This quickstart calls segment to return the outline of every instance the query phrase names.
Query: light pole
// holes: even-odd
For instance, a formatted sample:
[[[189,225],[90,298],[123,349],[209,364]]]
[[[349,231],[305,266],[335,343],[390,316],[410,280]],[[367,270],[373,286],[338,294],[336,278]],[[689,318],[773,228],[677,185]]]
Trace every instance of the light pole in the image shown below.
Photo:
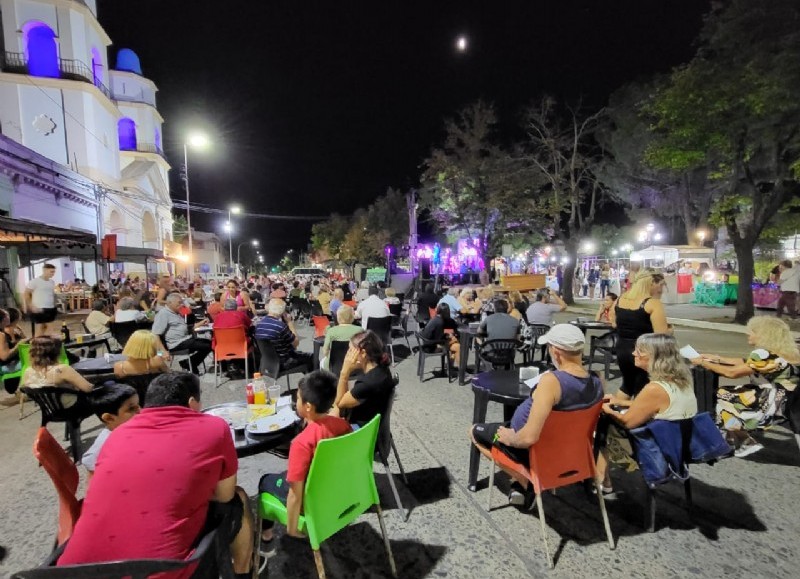
[[[232,215],[237,215],[241,212],[241,208],[237,205],[233,205],[228,207],[228,220],[226,224],[225,228],[228,233],[229,237],[229,263],[231,270],[233,270],[234,264],[233,260],[232,243],[232,233],[233,229],[232,220]]]
[[[184,151],[184,173],[183,177],[185,185],[186,197],[186,215],[188,243],[188,257],[187,266],[190,272],[189,281],[191,281],[194,273],[193,260],[193,243],[190,213],[190,197],[189,180],[188,157],[188,146],[190,145],[195,148],[200,149],[206,148],[209,144],[208,138],[202,134],[196,133],[189,135],[188,141],[184,141],[183,147]]]
[[[236,268],[237,274],[238,274],[240,266],[240,250],[242,246],[247,244],[247,242],[242,242],[238,244],[237,249],[237,255]],[[252,240],[251,242],[254,248],[259,246],[259,240]]]

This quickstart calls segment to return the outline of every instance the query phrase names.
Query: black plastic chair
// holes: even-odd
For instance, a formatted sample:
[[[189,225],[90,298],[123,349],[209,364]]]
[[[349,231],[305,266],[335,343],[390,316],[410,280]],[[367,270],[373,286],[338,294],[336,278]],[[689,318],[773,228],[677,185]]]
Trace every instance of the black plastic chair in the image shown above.
[[[328,370],[338,377],[341,372],[346,354],[349,348],[350,343],[349,340],[335,340],[331,342],[328,363]]]
[[[121,348],[124,348],[131,335],[136,331],[143,328],[136,321],[122,322],[115,322],[111,321],[109,325],[109,329],[112,336],[119,344]]]
[[[707,412],[711,415],[712,419],[716,420],[716,414],[717,394],[719,387],[719,375],[705,368],[698,366],[693,366],[691,370],[695,395],[698,407],[698,413]]]
[[[529,324],[530,340],[530,350],[531,354],[530,361],[534,360],[537,347],[537,342],[538,338],[546,334],[550,330],[551,326],[540,324]],[[546,362],[547,356],[547,346],[539,346],[541,353],[541,360]]]
[[[309,370],[308,366],[302,364],[285,368],[281,368],[281,363],[279,355],[269,340],[264,340],[260,339],[256,341],[261,356],[260,363],[260,371],[262,375],[267,376],[277,380],[285,376],[287,380],[287,388],[291,394],[290,374],[305,373]]]
[[[392,316],[387,316],[385,317],[369,317],[367,321],[367,329],[376,333],[383,343],[385,348],[388,348],[391,353],[391,361],[393,366],[395,363],[392,340]]]
[[[71,452],[74,462],[80,462],[81,456],[81,422],[94,414],[90,404],[84,392],[69,388],[54,386],[43,386],[34,388],[24,386],[20,389],[26,396],[35,402],[41,411],[41,426],[45,427],[49,422],[64,422],[66,427],[65,434],[71,445]],[[67,397],[74,400],[73,404],[65,406],[64,401]]]
[[[791,429],[794,434],[799,450],[800,448],[800,395],[798,388],[791,392],[787,392],[785,411]]]
[[[310,302],[310,310],[311,316],[325,316],[323,309],[321,305],[318,301]]]
[[[604,378],[608,381],[611,377],[611,364],[616,361],[616,352],[617,334],[615,330],[599,336],[592,336],[590,340],[590,345],[589,364],[588,368],[590,372],[594,363],[596,353],[600,353],[602,357],[602,362],[604,366]]]
[[[127,376],[118,380],[121,383],[129,385],[135,389],[138,393],[140,406],[144,406],[146,399],[147,391],[151,382],[156,378],[162,374],[158,373],[152,373],[150,374]]]
[[[391,431],[391,415],[396,391],[396,387],[388,399],[388,403],[381,413],[381,418],[378,436],[375,449],[375,456],[384,466],[389,483],[395,499],[396,503],[404,518],[407,522],[409,515],[409,511],[403,507],[395,482],[394,477],[389,466],[389,462],[390,452],[392,452],[398,464],[399,469],[404,482],[408,487],[408,481],[398,454]],[[395,388],[399,382],[399,376],[394,374]]]
[[[121,579],[125,578],[136,579],[147,579],[155,574],[184,569],[197,563],[198,567],[192,575],[192,578],[233,577],[232,566],[229,562],[229,546],[224,543],[230,538],[223,538],[218,527],[204,535],[189,558],[180,560],[162,559],[142,559],[83,564],[57,567],[55,565],[68,543],[65,543],[52,553],[40,567],[18,572],[11,576],[12,579]]]
[[[420,382],[424,382],[425,364],[426,359],[432,357],[440,357],[442,360],[442,370],[447,374],[448,383],[452,381],[451,376],[451,362],[449,354],[449,343],[446,336],[440,340],[430,340],[423,337],[419,332],[415,332],[415,336],[419,345],[418,354],[418,359],[417,374]],[[435,348],[427,352],[426,348]]]
[[[478,358],[479,366],[482,361],[489,363],[493,369],[503,368],[509,370],[514,369],[516,354],[520,344],[517,340],[511,339],[497,339],[493,340],[487,340],[483,342],[478,350]],[[482,371],[479,367],[478,372]]]

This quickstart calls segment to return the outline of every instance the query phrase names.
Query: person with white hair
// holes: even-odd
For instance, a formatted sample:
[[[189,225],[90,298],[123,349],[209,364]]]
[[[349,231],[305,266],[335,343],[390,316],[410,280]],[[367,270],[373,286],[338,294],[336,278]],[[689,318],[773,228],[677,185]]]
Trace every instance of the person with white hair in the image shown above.
[[[256,326],[255,335],[257,341],[267,341],[273,346],[279,356],[282,370],[306,365],[307,371],[312,371],[312,354],[296,350],[299,343],[299,338],[291,318],[286,312],[286,301],[274,298],[270,300],[267,306],[267,315],[260,320]]]
[[[448,305],[450,309],[451,314],[458,314],[461,310],[461,304],[458,299],[459,290],[455,287],[451,287],[446,294],[438,301],[437,306],[443,303]]]
[[[359,303],[365,300],[369,297],[369,293],[370,283],[366,280],[361,282],[360,287],[356,293],[355,297],[355,301]]]

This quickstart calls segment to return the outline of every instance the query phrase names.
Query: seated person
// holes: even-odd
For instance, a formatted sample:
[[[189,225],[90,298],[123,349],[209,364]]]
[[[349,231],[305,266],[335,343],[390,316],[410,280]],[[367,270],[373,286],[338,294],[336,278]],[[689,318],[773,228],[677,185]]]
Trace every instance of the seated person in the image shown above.
[[[209,304],[207,308],[206,312],[212,322],[215,322],[217,315],[221,313],[224,309],[222,298],[224,293],[220,292],[216,292],[214,295],[214,301]]]
[[[599,321],[609,323],[611,323],[610,317],[610,313],[613,308],[618,297],[615,293],[608,292],[602,302],[595,316],[595,321]]]
[[[346,356],[339,378],[334,406],[334,413],[347,418],[352,425],[365,426],[375,415],[385,413],[390,399],[394,394],[395,384],[389,367],[390,360],[378,335],[368,330],[356,334],[350,341],[350,347]],[[356,369],[363,373],[356,378],[352,389],[348,390],[350,376]]]
[[[295,280],[292,284],[292,289],[289,293],[289,298],[305,298],[305,292],[303,287],[301,287],[299,280]]]
[[[459,290],[455,287],[451,287],[448,291],[439,301],[437,305],[444,303],[448,305],[450,309],[451,314],[455,314],[460,313],[461,309],[461,304],[457,298]]]
[[[114,363],[114,373],[117,378],[123,378],[127,376],[134,376],[170,372],[169,367],[164,357],[164,347],[157,336],[149,330],[137,330],[129,338],[122,353],[127,359]]]
[[[10,307],[8,311],[0,309],[0,346],[0,374],[10,374],[18,372],[21,368],[21,362],[19,358],[19,346],[29,341],[17,326],[21,316],[20,310]],[[8,393],[14,395],[0,400],[0,406],[8,407],[16,405],[19,401],[16,394],[20,381],[19,377],[7,377],[3,381],[3,385]]]
[[[354,298],[356,302],[360,303],[368,298],[370,294],[369,292],[370,284],[368,281],[364,280],[361,283],[359,288],[356,293]]]
[[[177,372],[162,375],[151,383],[145,408],[109,436],[97,458],[95,472],[85,496],[81,516],[57,565],[71,565],[130,559],[185,559],[191,554],[206,526],[220,526],[222,537],[229,539],[236,578],[249,577],[251,572],[253,523],[247,495],[236,485],[238,460],[228,424],[220,418],[201,413],[199,378],[192,374]],[[149,512],[147,516],[120,516],[127,513],[139,512],[144,508]],[[180,571],[163,577],[186,577],[188,572]],[[153,492],[158,488],[167,489],[171,492]]]
[[[90,333],[98,336],[110,332],[108,327],[112,319],[106,312],[107,306],[107,302],[103,299],[94,299],[92,307],[93,311],[88,315],[84,322],[86,328]]]
[[[331,315],[336,316],[339,308],[343,305],[344,297],[344,291],[340,288],[336,288],[333,292],[333,297],[330,303],[329,307]]]
[[[59,359],[62,349],[62,343],[60,339],[50,336],[38,336],[31,341],[30,356],[31,366],[24,372],[20,386],[34,388],[45,386],[58,386],[91,393],[93,386],[73,368],[66,364],[59,363]],[[65,402],[65,406],[70,405]]]
[[[293,321],[286,311],[286,303],[283,299],[271,298],[267,307],[267,314],[258,322],[255,332],[256,339],[270,342],[280,359],[281,369],[287,369],[305,365],[310,371],[312,365],[312,354],[296,350],[299,343],[299,338],[295,329]]]
[[[461,308],[459,313],[464,314],[471,314],[475,315],[480,313],[482,304],[480,300],[476,299],[476,294],[472,289],[466,288],[461,290],[459,297],[459,301]]]
[[[270,294],[270,299],[286,299],[287,295],[283,284],[277,281],[272,287],[272,291]]]
[[[379,296],[379,290],[377,286],[370,286],[367,291],[369,296],[359,303],[356,310],[355,318],[361,320],[361,328],[368,329],[368,322],[370,318],[385,318],[391,315],[390,311],[387,305]]]
[[[131,297],[124,297],[119,301],[117,310],[114,315],[114,321],[117,323],[121,323],[134,321],[137,322],[145,320],[146,316],[144,312],[135,309],[135,300]]]
[[[252,326],[252,320],[246,311],[239,309],[236,300],[230,298],[224,301],[223,311],[218,314],[214,321],[214,329],[226,328],[243,327],[248,335]]]
[[[800,352],[788,324],[779,318],[770,316],[755,316],[747,322],[747,343],[754,348],[746,358],[728,358],[710,354],[702,354],[690,362],[724,377],[735,379],[749,377],[751,383],[734,386],[721,386],[717,393],[717,413],[728,441],[736,450],[736,456],[741,457],[754,453],[764,447],[747,432],[767,427],[776,419],[786,397],[786,391],[794,389],[796,381],[795,368],[800,365]],[[754,414],[759,419],[753,420]]]
[[[529,457],[529,447],[537,442],[547,417],[552,410],[567,411],[584,409],[593,406],[603,398],[603,387],[599,378],[585,369],[582,360],[585,343],[585,337],[579,328],[568,324],[557,324],[537,340],[540,345],[547,345],[552,360],[557,370],[544,373],[528,399],[518,406],[509,423],[476,424],[471,427],[470,436],[477,449],[491,461],[491,447],[496,447],[513,460],[528,467]],[[509,498],[509,503],[529,506],[533,497],[528,480],[513,471],[506,471],[514,481]]]
[[[165,306],[160,308],[157,312],[153,323],[152,332],[161,339],[169,352],[187,349],[190,353],[189,367],[193,373],[197,374],[199,366],[212,350],[210,340],[196,337],[191,333],[183,317],[178,312],[182,305],[182,297],[177,293],[170,293],[165,300]],[[202,321],[195,324],[195,328],[206,324],[208,322]],[[185,368],[185,361],[180,364]]]
[[[396,294],[397,294],[396,289],[391,287],[386,288],[384,293],[385,297],[384,296],[384,301],[387,305],[395,305],[401,303],[399,299]]]
[[[536,291],[536,301],[529,306],[526,312],[526,319],[529,324],[549,326],[553,324],[553,317],[555,313],[565,311],[567,307],[566,303],[557,293],[550,289],[545,288]],[[550,303],[552,298],[556,303]]]
[[[330,306],[332,301],[332,298],[327,285],[323,284],[318,286],[319,287],[319,291],[316,297],[316,299],[322,308],[323,314],[327,316],[331,314],[331,310]]]
[[[90,403],[95,413],[105,427],[97,437],[92,445],[83,455],[81,461],[91,476],[94,472],[98,455],[111,432],[137,414],[140,410],[140,404],[138,395],[135,389],[128,385],[109,382],[93,390],[90,396]]]
[[[509,314],[522,320],[526,320],[525,314],[528,307],[528,302],[526,297],[516,290],[512,290],[508,296],[509,303],[513,306],[513,310],[509,312]],[[515,315],[519,313],[519,316]]]
[[[449,307],[444,302],[436,307],[436,315],[428,322],[420,333],[424,339],[434,341],[442,341],[448,331],[447,346],[451,360],[457,360],[460,352],[460,345],[456,334],[458,330],[458,325],[456,321],[451,318]],[[429,345],[425,345],[421,347],[427,352],[431,352],[435,351],[436,347]]]
[[[426,282],[423,286],[422,291],[417,296],[417,309],[419,318],[425,320],[429,319],[429,312],[430,308],[436,308],[439,302],[440,298],[434,291],[434,284],[431,282]]]
[[[336,397],[336,377],[323,369],[306,374],[299,382],[297,394],[297,415],[306,420],[306,427],[291,443],[288,460],[287,471],[276,474],[264,474],[259,483],[259,493],[269,493],[282,501],[287,506],[287,534],[293,537],[305,537],[298,529],[299,517],[303,509],[304,487],[317,445],[322,440],[343,435],[352,431],[350,424],[341,418],[328,414]],[[272,540],[274,522],[266,520],[262,524],[262,544]]]
[[[675,338],[671,335],[648,333],[638,337],[633,355],[636,366],[647,372],[650,380],[633,400],[627,397],[609,396],[603,407],[603,412],[626,430],[638,427],[652,420],[682,420],[697,415],[697,402],[694,391],[692,375],[684,361]],[[613,492],[608,470],[608,453],[604,447],[597,461],[598,476],[602,477],[604,494]],[[627,410],[618,410],[623,406]],[[610,435],[615,436],[613,430]]]
[[[505,340],[516,340],[520,332],[520,320],[516,319],[507,313],[509,306],[508,302],[504,299],[498,299],[494,301],[494,313],[488,316],[482,321],[478,331],[478,336],[490,340],[504,339]]]
[[[348,341],[355,335],[363,331],[360,326],[353,324],[354,316],[353,308],[342,304],[337,311],[337,326],[327,326],[325,334],[325,340],[322,346],[320,367],[328,370],[331,345],[333,341]]]

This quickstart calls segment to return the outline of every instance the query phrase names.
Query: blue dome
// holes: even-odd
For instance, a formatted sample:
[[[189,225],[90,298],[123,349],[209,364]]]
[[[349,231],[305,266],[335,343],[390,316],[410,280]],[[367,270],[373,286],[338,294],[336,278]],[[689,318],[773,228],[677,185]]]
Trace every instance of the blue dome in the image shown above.
[[[117,52],[116,70],[130,72],[142,75],[142,72],[139,57],[135,52],[124,47]]]

